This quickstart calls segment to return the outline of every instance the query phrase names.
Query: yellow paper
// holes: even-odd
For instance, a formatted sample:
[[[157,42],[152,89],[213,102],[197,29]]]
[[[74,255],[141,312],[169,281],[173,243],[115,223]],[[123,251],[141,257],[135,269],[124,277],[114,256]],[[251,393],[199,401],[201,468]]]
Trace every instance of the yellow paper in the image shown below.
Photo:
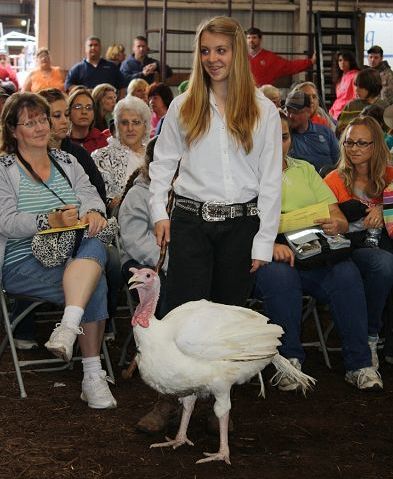
[[[84,229],[89,226],[88,225],[87,223],[83,224],[79,224],[72,226],[68,227],[64,227],[52,228],[38,232],[38,234],[45,234],[54,233],[72,230]]]
[[[281,214],[279,228],[278,233],[284,233],[301,229],[316,225],[315,220],[323,218],[330,218],[329,207],[327,203],[322,202],[317,204],[311,205],[307,207],[299,209],[286,213]]]

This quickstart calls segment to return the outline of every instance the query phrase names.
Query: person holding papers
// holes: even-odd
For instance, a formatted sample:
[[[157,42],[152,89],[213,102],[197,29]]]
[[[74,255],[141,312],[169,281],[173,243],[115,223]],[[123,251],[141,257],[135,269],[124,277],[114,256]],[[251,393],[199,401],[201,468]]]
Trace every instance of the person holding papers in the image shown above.
[[[300,370],[305,357],[300,338],[302,315],[303,294],[308,294],[329,305],[334,322],[341,340],[344,363],[346,371],[345,380],[362,390],[383,388],[383,383],[376,368],[371,367],[371,353],[368,345],[367,326],[367,309],[362,280],[359,271],[352,261],[344,260],[330,266],[320,267],[309,270],[302,270],[295,266],[295,256],[287,244],[281,244],[279,236],[275,242],[273,255],[274,261],[257,270],[254,291],[254,297],[263,301],[265,313],[273,322],[282,326],[286,334],[282,338],[281,354]],[[325,234],[333,236],[344,233],[348,230],[348,223],[338,207],[336,198],[311,165],[304,161],[287,157],[291,142],[287,118],[284,113],[280,112],[282,127],[283,156],[282,171],[282,214],[311,205],[324,202],[329,206],[330,218],[320,218],[316,220]],[[283,374],[277,383],[279,389],[285,391],[295,391],[301,386],[294,380]]]

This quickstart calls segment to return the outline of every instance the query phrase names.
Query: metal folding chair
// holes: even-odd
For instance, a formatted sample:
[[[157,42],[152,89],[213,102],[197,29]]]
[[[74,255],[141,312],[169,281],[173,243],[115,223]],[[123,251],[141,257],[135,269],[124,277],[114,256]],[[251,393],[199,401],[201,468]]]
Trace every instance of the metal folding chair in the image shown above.
[[[303,342],[302,345],[304,347],[316,347],[321,350],[324,358],[325,363],[328,368],[331,368],[331,365],[328,353],[328,349],[326,345],[326,341],[323,333],[321,324],[316,305],[316,301],[313,297],[309,296],[303,296],[303,301],[302,322],[306,321],[311,315],[314,321],[318,337],[318,341],[310,342]],[[254,309],[264,315],[263,306],[263,301],[254,298],[247,301],[247,307]]]
[[[310,315],[313,317],[318,337],[318,341],[312,342],[302,342],[303,347],[316,347],[321,349],[324,359],[326,366],[331,369],[331,365],[326,344],[326,341],[322,329],[318,313],[316,306],[316,301],[313,297],[309,296],[303,296],[303,307],[302,322],[306,321]]]
[[[11,353],[14,366],[20,391],[21,398],[26,398],[27,396],[22,375],[22,368],[30,367],[24,370],[43,372],[64,370],[72,368],[74,361],[82,359],[75,355],[69,364],[58,358],[52,358],[28,360],[20,360],[15,345],[13,333],[17,325],[31,312],[41,305],[48,302],[37,298],[19,295],[14,295],[8,294],[0,284],[0,301],[2,318],[4,322],[5,332],[5,336],[0,345],[0,360],[8,344],[10,345]],[[8,303],[11,298],[16,299],[31,301],[31,304],[11,322],[10,317],[9,307]],[[101,354],[101,358],[105,360],[106,367],[108,375],[114,380],[114,375],[107,346],[105,339],[102,343]],[[46,365],[50,365],[50,367],[42,367]]]
[[[123,343],[121,351],[120,358],[118,364],[121,367],[125,365],[127,361],[126,362],[127,351],[129,346],[133,339],[133,330],[130,324],[130,330],[126,338]],[[123,290],[126,298],[126,304],[125,308],[129,311],[130,315],[129,318],[129,322],[131,322],[131,317],[133,316],[135,308],[134,306],[134,302],[131,295],[130,291],[128,287],[127,281],[125,281],[123,286]],[[114,240],[114,244],[117,249],[120,257],[121,255],[121,248],[119,238],[117,235]]]

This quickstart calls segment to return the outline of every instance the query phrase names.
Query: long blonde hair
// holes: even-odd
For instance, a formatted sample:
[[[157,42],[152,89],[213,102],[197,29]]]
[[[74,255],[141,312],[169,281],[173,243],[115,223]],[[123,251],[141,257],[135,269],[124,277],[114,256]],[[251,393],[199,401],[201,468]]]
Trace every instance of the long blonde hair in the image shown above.
[[[238,145],[243,147],[247,155],[253,149],[253,140],[252,135],[261,113],[257,104],[255,84],[249,66],[245,33],[240,24],[233,18],[218,16],[203,22],[199,26],[195,38],[193,67],[188,88],[186,92],[186,97],[180,108],[180,120],[185,131],[185,141],[188,146],[199,139],[210,129],[210,109],[209,96],[210,78],[202,66],[200,49],[201,45],[201,37],[204,32],[227,35],[231,40],[233,53],[232,62],[228,79],[228,90],[225,111],[226,124],[230,134]]]
[[[390,161],[390,154],[385,142],[382,129],[378,123],[374,118],[366,116],[359,116],[352,120],[346,127],[340,139],[340,158],[337,169],[344,182],[347,189],[353,194],[355,178],[355,168],[348,157],[344,146],[344,142],[351,127],[361,125],[367,127],[371,134],[373,140],[372,151],[372,155],[369,161],[368,182],[365,192],[369,198],[375,198],[380,197],[383,191],[386,186],[385,179],[386,168]]]

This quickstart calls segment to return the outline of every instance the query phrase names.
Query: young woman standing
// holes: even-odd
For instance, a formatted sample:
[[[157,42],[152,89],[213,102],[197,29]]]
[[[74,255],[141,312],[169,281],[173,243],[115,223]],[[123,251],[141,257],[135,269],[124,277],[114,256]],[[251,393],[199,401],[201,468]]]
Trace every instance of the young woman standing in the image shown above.
[[[169,258],[167,296],[169,310],[188,301],[204,298],[221,303],[243,305],[250,291],[253,273],[261,266],[272,259],[273,244],[276,236],[280,212],[281,174],[281,126],[278,112],[274,105],[256,90],[249,68],[245,35],[242,26],[233,18],[215,17],[201,24],[196,35],[193,69],[187,91],[171,103],[155,149],[155,159],[150,167],[152,197],[151,202],[152,215],[158,244],[169,242]],[[175,205],[171,221],[165,210],[168,193],[180,159],[179,175],[174,183]]]
[[[337,52],[336,69],[337,73],[336,92],[336,98],[329,111],[329,113],[334,120],[337,120],[344,106],[356,96],[356,92],[354,84],[354,81],[359,71],[359,68],[357,64],[356,59],[353,53],[349,51]]]

